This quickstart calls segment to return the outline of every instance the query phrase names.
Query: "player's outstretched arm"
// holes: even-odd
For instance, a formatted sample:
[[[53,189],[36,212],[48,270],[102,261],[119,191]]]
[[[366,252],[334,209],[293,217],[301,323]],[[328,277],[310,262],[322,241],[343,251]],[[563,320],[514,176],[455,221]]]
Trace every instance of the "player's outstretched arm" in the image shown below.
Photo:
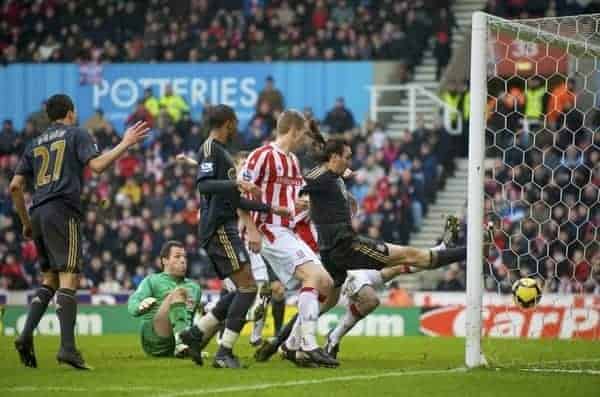
[[[152,289],[148,277],[146,277],[140,284],[134,293],[130,297],[128,301],[128,311],[132,316],[136,317],[142,315],[156,303],[156,299],[152,295]]]
[[[26,208],[24,195],[25,181],[26,181],[24,175],[16,174],[11,181],[9,188],[14,206],[17,212],[21,222],[23,226],[23,236],[27,239],[32,239],[32,234],[31,221]]]
[[[120,157],[132,146],[144,140],[148,135],[150,129],[145,122],[138,122],[127,129],[120,143],[107,152],[99,156],[89,160],[88,164],[93,171],[97,173],[101,173],[104,171]]]

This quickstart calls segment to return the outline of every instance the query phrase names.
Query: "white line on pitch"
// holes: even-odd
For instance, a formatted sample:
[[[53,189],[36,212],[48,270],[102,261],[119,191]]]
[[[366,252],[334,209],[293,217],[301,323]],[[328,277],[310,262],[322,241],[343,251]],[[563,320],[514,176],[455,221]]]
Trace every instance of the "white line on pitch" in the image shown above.
[[[85,387],[51,386],[17,386],[15,387],[0,388],[0,391],[17,392],[78,392],[87,393],[93,390]],[[93,391],[112,392],[137,391],[157,391],[157,387],[141,386],[108,386],[110,387],[94,388]]]
[[[583,363],[596,362],[600,362],[600,358],[597,358],[593,359],[577,359],[563,360],[543,361],[545,360],[540,361],[540,363],[549,364],[553,364],[574,363]]]
[[[244,385],[228,387],[208,389],[184,390],[177,392],[154,395],[157,397],[178,397],[209,394],[216,394],[253,391],[272,388],[285,387],[290,387],[346,381],[366,380],[370,380],[389,377],[416,376],[427,375],[446,374],[456,372],[465,372],[464,367],[444,370],[425,370],[403,371],[391,372],[369,375],[353,375],[325,378],[310,380],[306,380],[283,382],[262,384]]]
[[[579,374],[600,375],[600,370],[589,370],[583,369],[579,370],[575,369],[569,370],[571,369],[555,369],[533,368],[524,368],[520,370],[525,372],[548,373],[558,373]]]
[[[76,392],[87,393],[91,391],[98,392],[117,392],[150,391],[159,392],[154,397],[175,397],[210,394],[218,394],[259,390],[278,387],[291,387],[327,383],[347,381],[368,380],[391,377],[414,376],[444,374],[456,372],[466,372],[465,368],[453,368],[455,369],[437,370],[415,370],[399,371],[368,375],[351,375],[308,380],[244,385],[218,388],[200,389],[189,389],[170,393],[166,390],[153,387],[120,386],[91,388],[50,386],[46,387],[40,386],[31,386],[0,388],[0,391],[15,392]]]

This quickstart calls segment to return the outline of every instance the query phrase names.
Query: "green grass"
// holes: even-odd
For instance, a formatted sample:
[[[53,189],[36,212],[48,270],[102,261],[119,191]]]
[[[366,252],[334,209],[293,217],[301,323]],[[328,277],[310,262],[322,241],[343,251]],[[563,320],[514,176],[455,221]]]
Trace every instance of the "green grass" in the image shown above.
[[[212,369],[209,360],[201,369],[188,360],[146,358],[141,351],[137,335],[114,335],[98,337],[79,337],[78,341],[88,362],[96,368],[90,372],[81,372],[56,364],[54,358],[59,340],[55,337],[37,337],[36,342],[39,369],[33,370],[21,367],[9,337],[0,337],[0,396],[120,396],[171,397],[201,395],[248,396],[345,396],[533,396],[545,397],[558,396],[595,396],[600,394],[600,342],[491,340],[483,342],[486,349],[492,350],[497,363],[512,365],[508,368],[446,371],[463,366],[464,340],[456,338],[398,337],[350,337],[345,340],[340,357],[342,364],[339,369],[299,369],[277,357],[266,363],[255,363],[251,358],[252,351],[244,339],[240,341],[239,355],[251,368],[237,371]],[[552,369],[569,369],[573,372],[523,372],[524,367]],[[215,352],[214,344],[207,351]]]

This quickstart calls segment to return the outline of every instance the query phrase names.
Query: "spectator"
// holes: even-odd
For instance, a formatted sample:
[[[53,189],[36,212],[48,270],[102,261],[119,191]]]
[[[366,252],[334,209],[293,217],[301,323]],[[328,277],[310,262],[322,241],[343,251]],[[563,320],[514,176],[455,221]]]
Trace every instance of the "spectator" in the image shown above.
[[[13,127],[12,120],[7,119],[3,121],[2,125],[2,129],[0,131],[0,156],[6,155],[14,153],[19,153],[22,149],[22,140],[17,134]]]
[[[40,109],[32,113],[28,116],[27,121],[32,123],[34,130],[38,132],[45,131],[49,125],[50,121],[46,112],[46,104],[45,100],[42,104]]]
[[[444,279],[439,282],[436,288],[437,291],[445,291],[449,292],[458,291],[464,291],[464,286],[458,278],[458,271],[455,267],[451,266],[444,274]]]
[[[126,182],[124,186],[119,189],[118,194],[128,198],[133,205],[137,205],[141,202],[142,196],[142,191],[140,187],[133,178],[129,177]]]
[[[440,80],[441,76],[449,62],[451,58],[451,48],[450,33],[441,26],[436,33],[435,36],[434,55],[436,59],[437,64],[436,69],[436,80]]]
[[[117,293],[121,291],[121,286],[118,281],[114,277],[113,272],[109,269],[105,269],[103,275],[103,281],[98,285],[98,289],[100,293]]]
[[[88,118],[84,124],[84,128],[90,132],[95,133],[101,130],[107,131],[113,129],[110,125],[109,121],[104,118],[104,114],[103,110],[98,108],[93,115]]]
[[[576,84],[574,79],[570,78],[564,82],[560,83],[551,90],[551,94],[547,104],[547,118],[549,122],[556,125],[563,109],[571,107],[575,102]]]
[[[343,133],[350,130],[354,128],[355,124],[354,117],[351,111],[345,107],[345,102],[343,98],[339,97],[336,101],[335,107],[327,113],[324,123],[329,129],[331,133]]]
[[[157,117],[159,113],[159,100],[154,96],[152,88],[148,87],[144,90],[144,94],[143,101],[144,105],[153,118]]]
[[[26,289],[28,288],[28,283],[25,276],[23,269],[23,264],[19,260],[15,252],[8,252],[3,261],[0,258],[0,274],[7,279],[8,283],[8,288],[17,290]]]
[[[354,10],[350,7],[348,5],[346,0],[338,0],[336,5],[332,8],[331,19],[338,25],[342,25],[346,24],[351,25],[354,19]]]
[[[189,112],[189,107],[183,98],[183,97],[177,94],[173,91],[172,85],[168,84],[165,89],[165,93],[163,97],[159,100],[159,105],[164,106],[174,123],[177,123],[180,119],[183,112]]]
[[[151,114],[148,109],[145,105],[144,100],[139,100],[136,107],[134,112],[129,115],[125,122],[126,125],[129,126],[141,121],[146,122],[149,127],[152,128],[154,120]]]
[[[281,112],[285,106],[284,98],[280,90],[276,89],[274,80],[272,76],[268,76],[265,81],[265,85],[264,89],[260,93],[257,102],[257,111],[260,111],[260,107],[268,105],[269,111],[277,111]]]

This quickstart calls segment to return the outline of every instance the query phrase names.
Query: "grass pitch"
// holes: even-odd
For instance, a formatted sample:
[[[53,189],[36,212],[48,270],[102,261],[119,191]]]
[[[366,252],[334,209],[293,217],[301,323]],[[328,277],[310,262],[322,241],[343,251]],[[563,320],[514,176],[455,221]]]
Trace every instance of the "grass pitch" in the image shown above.
[[[197,367],[189,360],[147,358],[141,351],[137,335],[104,336],[79,337],[78,342],[88,363],[95,367],[95,371],[81,372],[57,364],[54,358],[58,344],[58,337],[38,337],[35,341],[39,367],[36,371],[22,367],[13,348],[13,337],[0,337],[0,396],[112,396],[177,397],[203,395],[246,396],[342,396],[346,397],[387,396],[512,396],[567,397],[600,395],[600,343],[581,341],[556,341],[486,340],[483,348],[493,352],[494,364],[504,364],[505,368],[463,370],[464,340],[456,338],[402,337],[348,337],[344,341],[340,355],[342,366],[337,369],[300,369],[276,356],[268,363],[255,363],[251,357],[253,351],[244,339],[240,340],[238,352],[249,368],[235,371],[212,369],[210,357],[203,367]],[[207,350],[213,354],[216,348],[213,343]]]

